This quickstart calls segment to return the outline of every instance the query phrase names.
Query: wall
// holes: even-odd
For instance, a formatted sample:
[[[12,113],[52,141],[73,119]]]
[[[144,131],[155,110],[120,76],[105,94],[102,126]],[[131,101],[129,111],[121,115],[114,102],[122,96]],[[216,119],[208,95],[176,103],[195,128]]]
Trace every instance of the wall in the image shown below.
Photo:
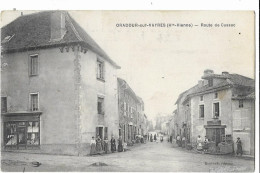
[[[236,125],[234,125],[233,133],[233,137],[234,143],[236,144],[237,137],[240,137],[242,143],[243,153],[246,154],[254,155],[254,107],[254,100],[243,100],[243,108],[239,108],[239,100],[232,100],[232,109],[233,123],[236,123]],[[237,148],[236,145],[234,145],[234,146],[235,152]],[[241,117],[241,120],[238,119]]]
[[[200,96],[195,96],[191,98],[191,122],[192,126],[191,131],[191,138],[193,143],[195,143],[198,135],[202,136],[203,139],[206,134],[206,131],[204,127],[207,123],[207,121],[211,121],[213,117],[213,103],[218,102],[219,102],[220,111],[220,115],[219,118],[221,121],[222,125],[226,125],[227,127],[225,130],[225,134],[232,134],[232,120],[231,99],[232,93],[231,89],[226,89],[228,90],[224,90],[218,91],[218,98],[214,99],[215,92],[210,93],[202,95],[204,97],[203,101],[200,101]],[[204,118],[199,118],[199,105],[202,105],[200,104],[204,104]]]
[[[88,50],[86,54],[80,53],[79,52],[80,72],[81,83],[80,88],[80,126],[81,142],[83,146],[83,150],[88,150],[89,144],[92,136],[96,136],[96,126],[108,127],[108,138],[110,141],[112,134],[116,138],[118,138],[118,129],[119,125],[118,114],[118,109],[117,98],[118,100],[117,91],[117,80],[116,69],[109,63],[102,58],[97,56],[94,52]],[[96,75],[97,65],[97,57],[104,61],[105,81],[101,81],[97,79]],[[104,110],[105,112],[104,117],[104,121],[98,121],[99,116],[97,110],[97,100],[98,96],[104,97]]]
[[[73,61],[75,57],[73,52],[67,52],[61,53],[58,48],[50,48],[52,49],[47,49],[24,52],[13,53],[4,55],[4,59],[8,64],[7,68],[2,73],[1,83],[2,85],[1,96],[7,96],[8,104],[8,112],[28,111],[30,110],[29,97],[29,92],[39,92],[39,103],[40,111],[42,111],[40,126],[41,134],[40,133],[41,141],[41,150],[48,152],[60,153],[63,144],[68,152],[69,153],[73,153],[76,139],[76,120],[74,115],[75,113],[75,105],[74,74],[74,67]],[[39,75],[37,76],[29,77],[29,54],[39,54]],[[71,149],[67,148],[71,145]]]

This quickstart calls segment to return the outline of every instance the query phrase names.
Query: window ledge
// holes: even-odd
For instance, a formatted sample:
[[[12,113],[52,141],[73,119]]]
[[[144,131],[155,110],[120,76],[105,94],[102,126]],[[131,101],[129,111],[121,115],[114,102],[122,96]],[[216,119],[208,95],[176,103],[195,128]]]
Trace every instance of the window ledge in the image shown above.
[[[105,82],[105,80],[101,78],[96,77],[98,78],[96,79],[102,82]]]

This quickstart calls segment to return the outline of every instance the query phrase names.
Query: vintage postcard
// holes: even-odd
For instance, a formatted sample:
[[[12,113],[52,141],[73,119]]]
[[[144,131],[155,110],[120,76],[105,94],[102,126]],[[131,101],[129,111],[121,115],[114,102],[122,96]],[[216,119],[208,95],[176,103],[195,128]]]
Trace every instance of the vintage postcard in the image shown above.
[[[105,11],[13,11],[1,12],[1,170],[5,172],[101,172],[249,172],[255,172],[255,86],[255,11]]]

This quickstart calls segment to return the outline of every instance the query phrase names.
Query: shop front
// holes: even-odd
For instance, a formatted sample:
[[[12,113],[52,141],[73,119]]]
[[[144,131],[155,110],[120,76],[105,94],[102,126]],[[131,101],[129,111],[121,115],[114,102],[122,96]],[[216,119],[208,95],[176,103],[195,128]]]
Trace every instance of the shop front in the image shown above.
[[[2,144],[4,148],[5,149],[9,150],[10,149],[22,149],[20,150],[29,149],[39,149],[40,147],[40,118],[41,112],[26,112],[24,113],[6,113],[2,114],[2,119],[3,135]]]

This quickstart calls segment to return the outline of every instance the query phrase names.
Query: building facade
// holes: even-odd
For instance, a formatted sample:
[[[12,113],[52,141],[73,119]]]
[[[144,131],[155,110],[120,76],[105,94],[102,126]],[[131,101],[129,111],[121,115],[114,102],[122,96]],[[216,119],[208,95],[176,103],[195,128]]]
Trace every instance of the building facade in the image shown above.
[[[116,90],[117,86],[116,70],[120,68],[97,44],[78,24],[67,12],[61,11],[49,11],[21,16],[9,24],[2,28],[1,34],[2,42],[2,61],[9,65],[1,72],[1,118],[2,122],[1,126],[2,138],[1,140],[2,148],[6,150],[12,149],[25,150],[35,149],[36,152],[79,155],[88,153],[89,144],[92,136],[110,137],[113,135],[118,137],[118,127],[119,123],[118,116],[117,94]]]
[[[140,97],[139,98],[124,79],[118,78],[118,105],[119,111],[118,109],[119,115],[119,135],[122,136],[123,141],[126,142],[130,143],[134,140],[136,139],[136,135],[144,135],[145,129],[147,129],[145,122],[144,105],[144,103]]]
[[[241,138],[243,145],[243,150],[245,154],[254,154],[254,80],[237,74],[229,74],[228,72],[224,72],[221,74],[216,74],[211,70],[205,70],[201,80],[193,87],[180,95],[177,101],[177,108],[178,124],[181,135],[187,135],[191,143],[195,144],[197,136],[199,135],[203,137],[207,135],[205,127],[208,121],[215,119],[221,120],[221,124],[226,127],[222,135],[232,137],[235,144],[237,137]],[[222,142],[219,138],[217,142]],[[209,140],[217,140],[213,138]]]

